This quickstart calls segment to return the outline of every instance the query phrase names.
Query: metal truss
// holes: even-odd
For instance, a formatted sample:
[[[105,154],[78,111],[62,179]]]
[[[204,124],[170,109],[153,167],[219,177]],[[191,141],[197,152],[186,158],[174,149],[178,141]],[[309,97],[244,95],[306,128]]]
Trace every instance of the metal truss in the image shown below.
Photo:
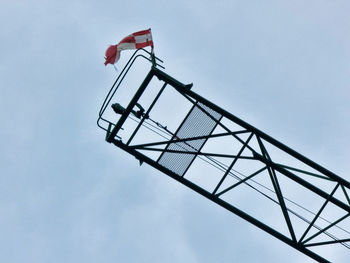
[[[226,209],[319,262],[332,262],[327,257],[327,249],[337,247],[349,249],[350,239],[349,221],[350,209],[350,183],[328,170],[199,95],[191,90],[192,85],[186,85],[176,80],[158,68],[154,64],[125,109],[118,105],[120,117],[115,123],[102,117],[116,91],[111,91],[100,112],[98,123],[106,132],[106,141],[113,144],[134,156],[142,163],[147,163],[165,174]],[[166,89],[174,89],[178,95],[190,105],[189,110],[174,132],[163,124],[151,119],[154,109]],[[152,100],[145,109],[138,103],[153,80],[161,83]],[[147,123],[149,128],[161,130],[163,135],[156,139],[149,139],[142,134]],[[137,123],[126,137],[119,133],[128,129],[126,124],[127,118],[133,118]],[[266,199],[271,206],[259,207],[262,213],[253,213],[262,199]],[[210,169],[200,169],[201,165],[214,167],[217,173]],[[101,121],[106,123],[107,127],[100,124]],[[113,86],[119,86],[118,80]],[[127,73],[123,71],[120,78]],[[168,116],[169,123],[173,117]]]

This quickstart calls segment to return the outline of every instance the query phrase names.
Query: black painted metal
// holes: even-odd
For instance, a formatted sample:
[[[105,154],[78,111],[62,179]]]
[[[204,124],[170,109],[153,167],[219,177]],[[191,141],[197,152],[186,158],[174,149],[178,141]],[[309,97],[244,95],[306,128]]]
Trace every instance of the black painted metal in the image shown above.
[[[132,140],[145,120],[147,118],[148,118],[150,112],[164,90],[167,84],[165,82],[164,84],[153,101],[149,108],[142,118],[137,127],[134,131],[132,135],[130,137],[127,143],[125,144],[129,145]]]
[[[137,159],[150,165],[177,181],[188,187],[198,193],[217,204],[231,212],[237,215],[261,229],[282,241],[319,262],[324,263],[329,263],[331,262],[308,249],[304,246],[298,243],[294,242],[289,238],[272,228],[263,223],[257,219],[249,215],[241,210],[219,198],[211,193],[207,191],[183,177],[179,176],[151,159],[135,150],[128,147],[119,140],[112,140],[113,144],[136,157]]]
[[[106,140],[134,156],[139,160],[148,164],[212,201],[242,218],[319,262],[331,262],[325,257],[319,255],[310,249],[318,246],[339,245],[349,248],[350,232],[340,227],[349,237],[338,238],[327,231],[350,216],[349,182],[283,144],[249,124],[192,91],[188,85],[183,84],[159,69],[152,59],[153,64],[151,69],[119,119],[115,124],[103,118],[103,114],[112,99],[116,90],[110,91],[101,109],[98,122],[102,120],[108,122],[108,129],[99,126],[107,131]],[[222,198],[222,196],[244,184],[252,188],[248,182],[267,170],[271,183],[274,188],[274,196],[269,198],[279,205],[289,233],[284,233],[267,224],[242,210]],[[166,88],[173,88],[184,98],[192,103],[192,108],[184,118],[177,131],[159,141],[146,142],[132,145],[132,140],[141,126],[152,115],[152,109]],[[286,203],[286,198],[278,180],[282,176],[316,194],[319,198],[324,199],[321,207],[314,214],[312,220],[308,220],[294,212]],[[163,83],[162,87],[133,132],[127,143],[123,143],[117,133],[122,129],[126,120],[154,77]],[[213,133],[214,129],[208,135],[200,135],[189,134],[189,136],[177,137],[177,134],[195,106],[201,110],[211,118],[217,122],[217,126],[222,128],[225,132]],[[218,168],[223,174],[217,184],[210,191],[186,178],[186,173],[195,158],[200,158]],[[203,152],[202,148],[209,139],[229,137],[239,146],[239,152],[230,154],[218,152]],[[178,174],[160,161],[164,154],[191,155],[193,158],[182,174]],[[277,162],[270,156],[267,144],[271,145],[315,171],[306,170]],[[346,213],[326,226],[321,227],[316,225],[316,221],[320,218],[325,207],[331,204]],[[233,173],[233,169],[240,160],[249,160],[263,166],[243,178]],[[300,174],[312,177],[332,183],[336,185],[330,192],[325,191],[312,183],[301,177]],[[308,224],[299,238],[294,228],[290,215],[296,216]],[[195,140],[205,140],[201,147],[180,147],[172,149],[168,145],[188,145]],[[239,181],[221,189],[223,183],[228,175],[233,176]],[[230,130],[222,121],[222,117],[240,127],[240,130]],[[205,111],[205,107],[221,115],[220,119],[216,119]],[[160,157],[153,159],[143,152],[161,152]],[[341,189],[345,202],[334,196],[337,189]],[[226,158],[230,161],[230,165],[225,165],[214,158]],[[313,227],[319,231],[308,237],[306,236]],[[332,240],[315,240],[320,234]],[[132,62],[123,74],[122,80],[136,58]],[[243,134],[248,135],[248,139],[243,139],[238,136]],[[258,146],[252,145],[253,138]],[[248,155],[242,152],[248,151]],[[177,162],[176,158],[172,161]]]
[[[134,107],[141,96],[154,75],[153,73],[153,69],[151,69],[151,70],[148,74],[138,90],[131,101],[130,102],[126,109],[124,113],[119,120],[116,125],[108,136],[107,139],[108,142],[112,142],[117,133],[121,128],[127,118],[131,112],[133,108]]]
[[[249,130],[256,134],[268,142],[272,144],[294,157],[302,161],[308,165],[335,180],[340,182],[349,189],[350,187],[350,183],[342,178],[316,163],[297,152],[268,135],[242,120],[213,103],[190,90],[186,89],[186,86],[159,69],[155,69],[154,73],[159,79],[163,80],[175,88],[179,90],[180,93],[183,93],[197,100],[210,107],[216,111],[222,114],[232,121]]]
[[[238,159],[241,155],[243,151],[251,139],[253,135],[253,133],[251,133],[248,138],[246,142],[243,145],[235,158],[234,157],[230,165],[223,176],[220,180],[216,187],[215,188],[212,194],[215,195],[218,190],[229,173],[234,165],[237,161]]]

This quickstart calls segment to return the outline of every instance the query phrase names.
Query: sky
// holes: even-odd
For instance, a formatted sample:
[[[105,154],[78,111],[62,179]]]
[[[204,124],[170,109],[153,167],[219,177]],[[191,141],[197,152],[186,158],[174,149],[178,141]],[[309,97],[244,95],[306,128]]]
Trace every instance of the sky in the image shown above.
[[[166,72],[184,83],[194,83],[193,90],[213,102],[344,178],[350,182],[350,90],[350,2],[346,0],[274,1],[166,1],[18,0],[0,0],[0,56],[0,116],[1,120],[0,199],[0,262],[190,262],[315,262],[309,258],[146,165],[140,167],[133,157],[104,141],[105,134],[95,125],[99,109],[108,90],[116,77],[115,69],[111,66],[104,67],[104,53],[109,44],[115,44],[128,34],[143,29],[152,28],[156,55],[165,61]],[[345,256],[335,256],[337,262],[345,262]],[[132,54],[126,50],[121,56],[127,57]]]

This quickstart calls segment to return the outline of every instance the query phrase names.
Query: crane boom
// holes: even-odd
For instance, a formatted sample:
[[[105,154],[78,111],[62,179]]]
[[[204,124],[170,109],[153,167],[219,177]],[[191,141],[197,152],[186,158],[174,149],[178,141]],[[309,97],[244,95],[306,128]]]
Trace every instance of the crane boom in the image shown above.
[[[191,90],[192,85],[185,85],[164,72],[154,60],[142,55],[137,55],[137,50],[115,82],[100,111],[98,125],[106,131],[106,141],[134,156],[142,163],[146,163],[210,200],[319,262],[330,262],[327,252],[335,247],[342,249],[349,253],[350,234],[348,230],[350,210],[350,183],[344,179],[213,103]],[[105,117],[116,92],[131,67],[138,58],[145,58],[153,63],[151,68],[125,108],[119,104],[112,104],[114,112],[110,112],[111,120]],[[151,131],[157,133],[151,136]]]

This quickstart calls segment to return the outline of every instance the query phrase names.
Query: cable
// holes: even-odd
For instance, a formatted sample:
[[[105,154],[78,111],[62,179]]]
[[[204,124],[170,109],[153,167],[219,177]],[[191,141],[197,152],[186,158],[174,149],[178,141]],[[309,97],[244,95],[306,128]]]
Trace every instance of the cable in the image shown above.
[[[144,123],[141,125],[167,140],[171,139],[175,135],[164,126],[148,117]],[[228,166],[221,162],[210,156],[198,156],[198,158],[218,169],[226,173]],[[263,192],[247,182],[243,182],[248,186],[270,200],[279,205],[279,202],[272,197]],[[238,175],[234,174],[231,170],[243,177],[246,178],[247,176],[240,172],[232,168],[228,173],[228,174],[239,181],[243,180]],[[315,213],[290,199],[284,196],[283,195],[283,199],[312,214],[315,216]],[[312,222],[310,221],[296,212],[289,208],[287,210],[303,221],[309,224]],[[254,183],[267,190],[275,194],[275,191],[260,183],[253,179],[249,179]],[[322,232],[331,238],[336,241],[339,240],[333,235],[327,231]],[[334,226],[350,235],[350,232],[339,226],[336,225]],[[333,223],[328,220],[320,216],[319,218],[330,224]],[[339,243],[349,249],[350,249],[349,245],[343,242]],[[317,228],[318,230],[322,230],[322,228],[313,223],[313,227]],[[128,117],[139,124],[139,120],[129,116]],[[198,150],[184,141],[186,145],[197,151]],[[177,144],[181,149],[187,150],[186,148],[178,144]],[[152,123],[146,121],[150,120]],[[159,133],[162,132],[163,134]],[[167,136],[163,135],[166,134]]]

